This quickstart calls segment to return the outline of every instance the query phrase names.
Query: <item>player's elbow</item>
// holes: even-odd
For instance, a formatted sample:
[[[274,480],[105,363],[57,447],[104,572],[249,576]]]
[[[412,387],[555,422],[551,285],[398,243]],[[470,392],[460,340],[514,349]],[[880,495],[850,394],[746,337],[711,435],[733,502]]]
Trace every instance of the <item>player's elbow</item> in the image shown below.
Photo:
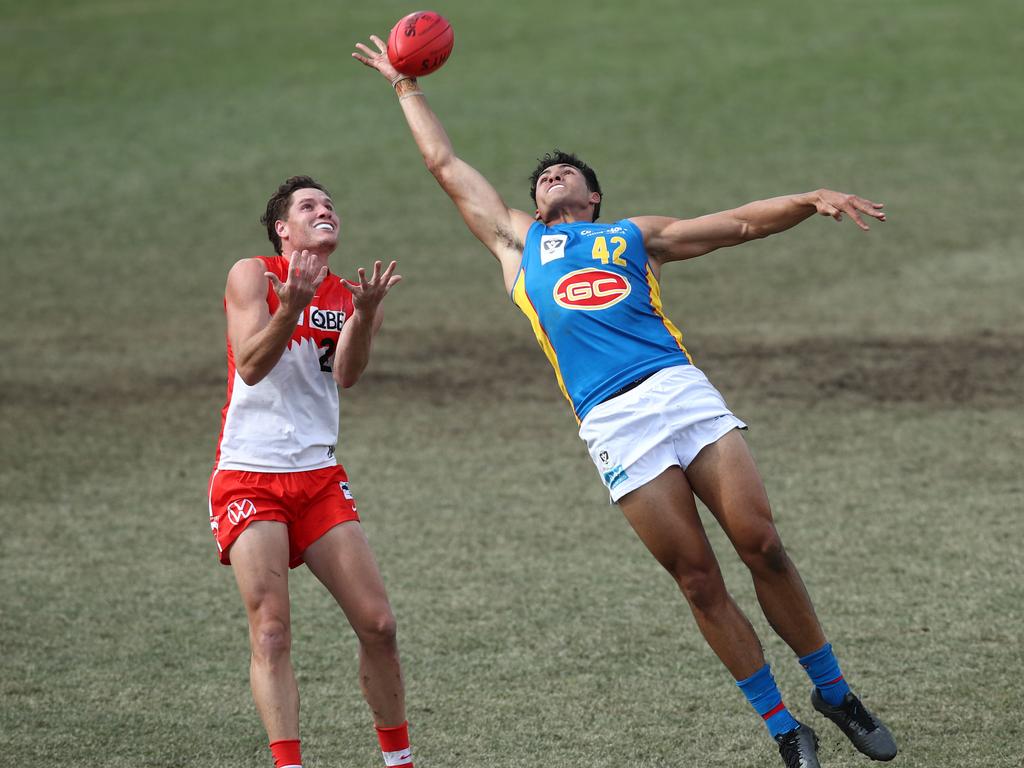
[[[438,150],[424,153],[424,159],[426,166],[429,171],[443,187],[452,172],[454,156],[450,151],[446,151],[439,148]]]
[[[754,224],[748,221],[741,220],[738,225],[736,239],[734,244],[738,244],[767,237],[771,232],[764,228],[760,228]]]
[[[244,364],[237,364],[236,371],[242,382],[248,386],[254,386],[260,382],[265,376],[266,372],[259,370],[256,366]]]
[[[358,382],[361,372],[353,372],[347,369],[343,368],[333,370],[333,377],[335,382],[340,388],[345,389],[351,388]]]

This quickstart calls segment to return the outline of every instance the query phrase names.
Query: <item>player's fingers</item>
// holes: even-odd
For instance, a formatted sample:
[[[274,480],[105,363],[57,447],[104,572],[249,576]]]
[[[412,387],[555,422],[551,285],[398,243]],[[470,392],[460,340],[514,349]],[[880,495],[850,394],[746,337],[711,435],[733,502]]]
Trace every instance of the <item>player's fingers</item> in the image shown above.
[[[370,35],[370,40],[375,43],[378,48],[380,53],[386,53],[387,49],[387,45],[383,41],[382,39],[375,35]]]
[[[402,281],[402,275],[394,275],[389,278],[386,286],[386,290],[385,292],[389,291],[392,287]]]
[[[306,261],[306,251],[293,251],[289,261],[288,280],[298,279],[303,270],[305,259]]]
[[[312,273],[316,266],[317,257],[313,252],[307,251],[303,251],[304,261],[303,259],[302,268],[303,274],[307,279],[311,279],[313,277]]]
[[[371,59],[375,56],[379,56],[379,52],[373,50],[369,47],[363,43],[357,43],[355,47],[360,51],[367,57]]]
[[[882,210],[884,204],[874,202],[861,198],[856,198],[853,205],[861,212],[866,214],[881,221],[885,221],[886,213]]]
[[[357,274],[359,278],[360,282],[360,286],[364,288],[367,287],[366,273],[364,268],[357,268]]]
[[[314,288],[319,287],[321,283],[325,280],[327,276],[329,271],[327,266],[323,266],[320,271],[316,278],[314,279],[313,284]]]
[[[381,276],[381,279],[385,284],[389,283],[391,277],[397,265],[397,261],[392,260]]]
[[[270,281],[276,292],[280,289],[282,284],[276,274],[272,272],[265,272],[264,274]]]
[[[382,263],[380,260],[376,260],[373,266],[372,277],[371,282],[375,284],[379,282],[381,275],[381,271]]]
[[[347,279],[342,279],[342,282],[351,290],[356,293],[361,292],[361,284],[351,281]]]
[[[867,232],[870,228],[861,218],[856,208],[852,205],[845,209],[845,210],[858,227]]]

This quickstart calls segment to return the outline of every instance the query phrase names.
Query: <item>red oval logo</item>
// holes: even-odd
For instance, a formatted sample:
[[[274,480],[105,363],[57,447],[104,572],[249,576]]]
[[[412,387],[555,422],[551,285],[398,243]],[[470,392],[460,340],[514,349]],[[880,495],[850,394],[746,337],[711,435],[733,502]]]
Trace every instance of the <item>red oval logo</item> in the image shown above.
[[[587,268],[566,274],[553,287],[553,296],[557,304],[567,309],[588,310],[598,310],[608,308],[628,296],[631,291],[631,285],[621,274],[595,268]]]

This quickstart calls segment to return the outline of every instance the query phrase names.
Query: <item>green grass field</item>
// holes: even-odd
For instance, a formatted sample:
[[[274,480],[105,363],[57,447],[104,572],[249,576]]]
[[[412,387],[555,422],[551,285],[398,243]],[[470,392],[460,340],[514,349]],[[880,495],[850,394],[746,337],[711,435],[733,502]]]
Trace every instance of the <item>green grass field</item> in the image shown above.
[[[311,172],[330,187],[344,219],[335,265],[344,274],[377,258],[398,258],[405,280],[386,300],[387,319],[365,379],[342,397],[342,456],[398,615],[417,765],[641,767],[781,765],[761,725],[699,635],[682,600],[606,497],[528,324],[502,295],[498,270],[423,167],[385,82],[348,58],[354,44],[415,8],[394,2],[276,4],[187,0],[0,2],[0,161],[7,209],[0,353],[0,764],[15,766],[269,766],[264,737],[248,689],[246,619],[229,570],[218,565],[207,523],[206,488],[224,395],[222,285],[234,260],[270,250],[257,219],[270,193],[286,175]],[[817,2],[478,3],[453,0],[437,6],[456,28],[456,49],[445,69],[422,82],[461,155],[487,175],[513,206],[528,207],[527,178],[537,156],[556,146],[581,153],[602,175],[605,220],[645,213],[691,216],[763,197],[828,185],[886,202],[890,220],[869,233],[817,218],[782,236],[665,269],[663,297],[696,359],[745,421],[788,548],[799,565],[849,679],[898,735],[903,768],[1022,766],[1023,657],[1024,267],[1021,223],[1024,8],[1017,0]],[[357,690],[353,634],[326,594],[304,569],[293,574],[294,654],[302,697],[306,766],[380,766],[368,712]],[[820,731],[823,766],[866,765],[810,708],[805,675],[760,615],[747,575],[716,528],[709,526],[729,585],[757,628],[788,703]]]

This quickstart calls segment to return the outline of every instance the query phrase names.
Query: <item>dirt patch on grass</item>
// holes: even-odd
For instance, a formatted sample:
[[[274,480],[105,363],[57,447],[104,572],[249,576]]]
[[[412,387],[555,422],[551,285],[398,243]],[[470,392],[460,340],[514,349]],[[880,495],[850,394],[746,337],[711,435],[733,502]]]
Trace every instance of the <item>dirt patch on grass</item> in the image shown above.
[[[702,353],[696,362],[724,387],[769,400],[801,401],[811,403],[823,400],[846,399],[872,403],[914,403],[938,405],[967,405],[1004,406],[1024,403],[1024,335],[992,334],[941,338],[809,338],[782,345],[763,345],[735,339],[710,339],[701,344]]]
[[[939,406],[1005,407],[1024,404],[1024,335],[985,333],[955,337],[867,338],[815,337],[779,344],[727,336],[705,336],[687,341],[695,360],[729,399],[737,396],[764,401],[814,403],[838,400],[854,403],[910,403]],[[360,385],[360,396],[441,404],[467,400],[497,404],[511,398],[563,402],[550,367],[531,336],[495,337],[472,330],[416,339],[415,347],[395,337],[380,345],[375,359]],[[74,386],[13,375],[0,388],[0,402],[4,407],[117,405],[187,399],[223,402],[225,385],[223,361],[144,374],[134,371],[105,371],[83,376]]]
[[[689,346],[696,362],[727,396],[738,395],[769,401],[813,403],[832,400],[869,403],[911,403],[940,406],[962,405],[996,407],[1024,404],[1024,335],[987,333],[968,336],[937,338],[914,337],[861,338],[811,337],[779,345],[727,336],[706,336]],[[532,339],[494,339],[472,333],[453,338],[449,333],[442,340],[389,356],[367,376],[367,382],[400,397],[444,403],[454,398],[491,398],[496,402],[509,396],[561,400],[551,369]]]

